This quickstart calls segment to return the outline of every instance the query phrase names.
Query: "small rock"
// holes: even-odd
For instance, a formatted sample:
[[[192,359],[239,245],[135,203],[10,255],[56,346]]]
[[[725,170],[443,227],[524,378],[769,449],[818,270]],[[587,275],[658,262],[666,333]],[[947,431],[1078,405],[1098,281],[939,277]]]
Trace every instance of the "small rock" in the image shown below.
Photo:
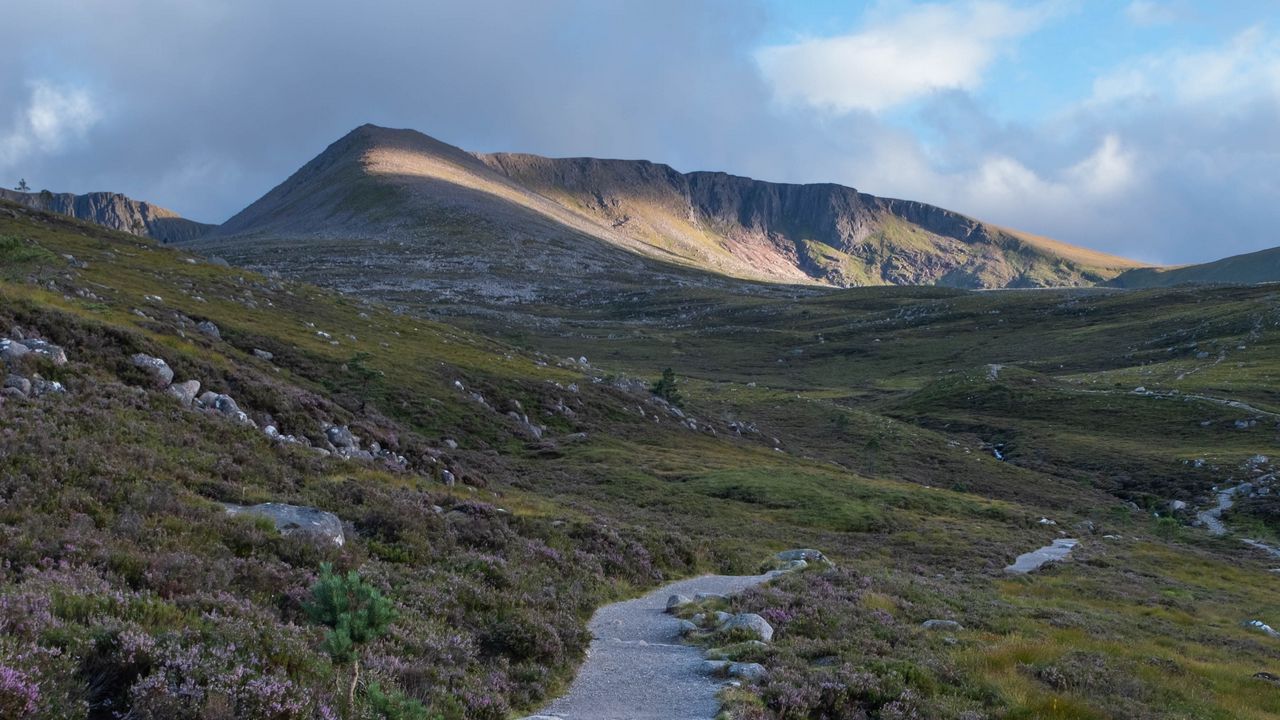
[[[776,556],[776,560],[787,562],[799,560],[810,561],[824,561],[829,562],[823,553],[815,549],[804,548],[781,551]]]
[[[727,671],[730,676],[751,682],[758,682],[764,679],[767,675],[767,671],[765,667],[758,663],[745,663],[735,662],[730,664]]]
[[[681,594],[673,594],[668,599],[666,605],[666,612],[673,612],[680,607],[688,604],[692,602],[690,598]]]
[[[150,376],[152,385],[157,389],[167,388],[172,382],[174,375],[172,370],[163,359],[140,353],[132,355],[131,360],[134,366],[141,368]]]
[[[2,361],[7,365],[11,365],[16,361],[30,352],[29,348],[23,343],[7,338],[0,338],[0,361]]]
[[[717,626],[721,626],[728,622],[733,618],[732,614],[724,611],[716,611],[713,616],[715,622]]]
[[[1255,619],[1255,620],[1245,621],[1244,626],[1263,633],[1273,638],[1280,638],[1280,633],[1267,624]]]
[[[681,637],[685,637],[696,632],[698,630],[698,626],[694,623],[688,620],[680,620],[678,627],[678,632]]]
[[[1187,509],[1187,503],[1181,500],[1174,500],[1170,502],[1169,506],[1172,511],[1179,511]]]
[[[934,619],[923,621],[922,627],[926,629],[937,630],[958,631],[963,629],[960,623],[952,620]]]
[[[456,483],[456,479],[454,475],[450,470],[445,469],[441,471],[441,481],[448,487],[453,487]]]
[[[268,351],[258,348],[254,348],[251,353],[258,358],[266,361],[270,361],[274,359],[274,354]]]
[[[188,407],[192,406],[200,390],[200,382],[196,380],[190,380],[180,383],[175,383],[169,386],[166,391],[171,395],[179,400],[182,405]]]
[[[1280,685],[1280,675],[1264,671],[1256,673],[1252,676],[1253,678],[1265,681],[1275,685]]]
[[[359,447],[359,441],[349,429],[347,426],[330,426],[325,431],[326,437],[335,447],[342,448],[354,449]]]
[[[15,389],[19,391],[23,397],[30,395],[32,391],[32,384],[30,380],[22,376],[14,374],[9,374],[3,384],[3,388]]]
[[[221,339],[220,329],[216,324],[207,320],[197,323],[197,330],[203,334],[214,339]]]
[[[695,601],[705,601],[709,600],[716,601],[727,601],[728,599],[726,595],[715,593],[696,593],[694,597]]]
[[[721,629],[727,632],[740,629],[753,633],[761,640],[767,642],[771,641],[774,633],[772,626],[760,615],[753,613],[741,613],[733,616]]]

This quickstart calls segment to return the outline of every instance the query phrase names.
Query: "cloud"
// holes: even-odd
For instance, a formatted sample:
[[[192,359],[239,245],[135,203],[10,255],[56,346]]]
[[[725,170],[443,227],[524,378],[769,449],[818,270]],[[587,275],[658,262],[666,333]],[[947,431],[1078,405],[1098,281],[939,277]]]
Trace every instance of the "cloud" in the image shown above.
[[[15,170],[18,164],[37,154],[55,154],[84,139],[89,131],[101,118],[101,113],[88,92],[84,89],[58,86],[45,81],[35,81],[30,84],[30,94],[25,108],[14,115],[9,129],[0,134],[0,170]]]
[[[1125,16],[1134,24],[1140,26],[1150,26],[1171,23],[1179,19],[1181,12],[1179,8],[1174,7],[1172,3],[1153,0],[1132,0],[1125,8]]]
[[[808,106],[836,113],[859,111],[879,112],[938,91],[950,89],[975,90],[981,86],[986,72],[1009,43],[1039,28],[1053,12],[1049,4],[1020,9],[998,1],[978,1],[918,6],[898,16],[843,36],[805,39],[790,44],[765,47],[756,54],[757,63],[776,100],[785,105]]]

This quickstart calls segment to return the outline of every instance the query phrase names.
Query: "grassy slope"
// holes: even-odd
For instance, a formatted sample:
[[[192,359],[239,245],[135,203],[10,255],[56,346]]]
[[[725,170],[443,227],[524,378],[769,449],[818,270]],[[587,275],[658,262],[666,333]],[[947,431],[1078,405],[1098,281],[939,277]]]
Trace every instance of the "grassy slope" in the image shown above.
[[[400,315],[317,289],[187,260],[178,252],[55,217],[18,212],[0,215],[0,328],[17,322],[65,345],[73,363],[56,371],[70,395],[0,407],[1,661],[41,676],[48,697],[133,703],[170,717],[253,716],[254,690],[208,690],[195,708],[137,689],[146,678],[200,677],[178,659],[193,650],[211,679],[231,672],[213,649],[241,648],[231,659],[309,702],[330,702],[342,672],[330,666],[297,605],[323,558],[363,569],[401,609],[395,633],[369,650],[367,676],[423,701],[443,717],[501,717],[560,684],[583,647],[582,623],[593,605],[645,585],[700,570],[752,571],[777,548],[814,544],[836,558],[840,571],[806,572],[734,604],[766,613],[779,629],[778,642],[760,657],[775,672],[768,684],[734,703],[741,717],[808,717],[821,711],[820,682],[836,673],[861,694],[840,699],[882,718],[914,709],[925,716],[1066,717],[1134,716],[1123,695],[1136,686],[1150,712],[1172,717],[1265,717],[1278,711],[1273,690],[1248,676],[1277,662],[1274,642],[1238,627],[1243,618],[1280,616],[1264,562],[1193,531],[1163,532],[1106,493],[1108,476],[1160,463],[1160,478],[1192,495],[1214,479],[1172,460],[1211,445],[1221,467],[1270,446],[1265,432],[1193,436],[1192,416],[1149,412],[1142,398],[1066,394],[1073,388],[1128,383],[1125,373],[1166,373],[1170,387],[1231,390],[1266,404],[1270,300],[1254,293],[1140,296],[960,293],[943,290],[861,291],[788,302],[693,291],[669,294],[670,306],[609,307],[581,325],[504,342],[474,331]],[[259,433],[180,408],[158,393],[141,392],[126,357],[137,350],[164,356],[180,375],[230,393],[256,418],[269,412],[285,432],[315,435],[328,420],[346,423],[412,457],[415,472],[398,473],[270,445]],[[338,513],[357,532],[341,552],[282,538],[266,527],[221,516],[215,501],[312,504]],[[1006,581],[998,570],[1015,555],[1055,536],[1036,519],[1096,522],[1077,563],[1024,580]],[[1227,362],[1173,379],[1207,363],[1180,351],[1144,366],[1125,354],[1194,320],[1195,330],[1168,342],[1233,347],[1266,315],[1249,365],[1225,376]],[[678,367],[699,431],[689,430],[642,393],[592,381],[616,372],[648,376],[666,364]],[[530,443],[502,413],[488,411],[452,386],[459,379],[500,407],[517,398],[553,441]],[[465,471],[468,487],[444,488],[424,456],[447,436],[461,444],[447,459]],[[956,617],[969,628],[954,646],[916,626],[928,617]],[[342,365],[362,350],[381,375],[366,386]],[[605,370],[557,367],[554,356],[583,353]],[[182,317],[217,321],[222,343],[193,332]],[[1054,418],[1032,410],[1066,396],[1079,403]],[[981,444],[999,440],[1010,446],[1011,463],[996,462]],[[1168,312],[1167,326],[1131,314],[1144,303]],[[984,381],[987,361],[1025,367]],[[62,647],[59,659],[31,659],[34,647]],[[1130,447],[1090,463],[1117,436]],[[273,365],[251,357],[254,346],[276,353]],[[729,421],[753,422],[759,432],[733,433]],[[1215,407],[1223,423],[1248,414]],[[543,411],[561,400],[575,417]],[[636,325],[642,314],[679,320]],[[1114,403],[1109,426],[1093,420]]]
[[[1118,287],[1135,288],[1168,287],[1191,284],[1224,284],[1271,283],[1280,280],[1280,250],[1272,248],[1255,252],[1233,256],[1202,264],[1164,268],[1141,268],[1130,270],[1114,278],[1109,284]]]

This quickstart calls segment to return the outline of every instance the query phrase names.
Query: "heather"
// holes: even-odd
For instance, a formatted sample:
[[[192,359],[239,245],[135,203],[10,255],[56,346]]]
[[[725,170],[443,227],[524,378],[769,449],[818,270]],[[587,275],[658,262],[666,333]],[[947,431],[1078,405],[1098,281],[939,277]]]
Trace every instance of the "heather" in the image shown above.
[[[1239,540],[1271,541],[1276,533],[1268,454],[1275,443],[1271,290],[1226,288],[1118,296],[969,294],[937,289],[857,291],[796,300],[678,288],[650,308],[623,299],[565,313],[563,323],[427,317],[421,307],[391,307],[215,263],[54,216],[15,210],[0,216],[6,262],[0,268],[0,333],[64,347],[68,362],[30,354],[12,362],[8,373],[61,385],[63,392],[6,394],[0,408],[0,715],[58,718],[509,718],[535,709],[565,686],[589,641],[585,621],[597,606],[697,572],[757,573],[782,548],[820,547],[835,566],[813,566],[704,610],[759,613],[777,632],[765,649],[732,635],[694,639],[724,657],[762,664],[768,674],[724,691],[728,718],[1263,718],[1280,711],[1274,685],[1257,675],[1280,667],[1276,640],[1242,623],[1255,619],[1280,625],[1271,558]],[[341,619],[315,610],[317,586],[354,572],[361,596],[384,599],[377,632],[334,644]],[[286,503],[332,513],[342,522],[344,544],[281,529],[265,519],[227,513],[224,504]],[[1223,516],[1237,534],[1214,538],[1194,524],[1216,484],[1250,481],[1257,488]],[[137,355],[163,360],[175,378],[233,399],[244,418],[161,391]],[[1018,578],[1002,570],[1016,555],[1066,535],[1082,541],[1069,563]],[[1190,398],[1239,398],[1246,408]],[[332,445],[345,430],[359,446]]]

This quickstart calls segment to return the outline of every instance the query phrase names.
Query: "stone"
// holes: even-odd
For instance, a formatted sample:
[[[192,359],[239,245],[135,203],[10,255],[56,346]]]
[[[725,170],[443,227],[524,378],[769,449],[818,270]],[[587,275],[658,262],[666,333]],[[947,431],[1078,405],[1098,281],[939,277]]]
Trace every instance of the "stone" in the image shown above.
[[[335,514],[310,507],[276,503],[264,503],[252,506],[243,506],[231,504],[223,504],[227,514],[234,516],[245,515],[264,517],[273,521],[277,530],[286,536],[295,534],[308,535],[324,539],[337,546],[345,545],[345,536],[341,520]]]
[[[729,661],[717,660],[704,660],[698,667],[699,672],[704,675],[721,676],[725,674],[731,664]]]
[[[18,360],[30,352],[29,348],[23,343],[7,338],[2,338],[0,341],[0,361],[2,361],[7,365],[11,365]]]
[[[668,599],[666,605],[666,611],[670,613],[683,606],[692,602],[692,600],[687,596],[680,594],[673,594]]]
[[[456,479],[453,473],[447,469],[441,470],[441,479],[444,484],[449,487],[453,487],[456,483]]]
[[[688,620],[682,620],[679,622],[678,631],[680,636],[685,637],[694,633],[698,630],[698,626],[694,623]]]
[[[56,366],[61,366],[66,364],[68,360],[65,352],[62,347],[46,341],[38,339],[26,339],[22,343],[30,352],[49,360]]]
[[[727,671],[730,677],[734,677],[751,682],[758,682],[766,677],[768,673],[765,667],[758,663],[748,663],[734,662],[729,665]]]
[[[776,559],[780,561],[787,562],[799,560],[810,561],[827,561],[827,559],[821,551],[814,549],[793,549],[778,553]]]
[[[696,593],[694,597],[695,601],[727,601],[728,599],[726,595],[715,593]]]
[[[221,336],[219,327],[213,322],[207,320],[197,323],[197,330],[209,337],[220,340]]]
[[[767,642],[771,641],[774,633],[772,626],[760,615],[753,613],[741,613],[734,616],[723,626],[722,630],[728,632],[736,630],[745,630],[754,634],[761,640]]]
[[[256,425],[238,406],[234,400],[228,395],[207,391],[198,398],[202,407],[211,410],[247,425]]]
[[[200,390],[200,382],[196,380],[189,380],[179,383],[174,383],[167,388],[166,392],[177,399],[183,406],[188,407],[192,406]]]
[[[143,353],[136,353],[131,358],[133,365],[143,369],[150,377],[152,386],[158,389],[167,388],[171,383],[175,374],[163,359],[147,355]]]
[[[347,426],[331,426],[325,429],[326,438],[337,448],[358,448],[360,443]]]
[[[1181,500],[1174,500],[1170,502],[1169,506],[1172,511],[1179,511],[1187,509],[1187,503]]]
[[[923,621],[922,626],[924,629],[937,630],[958,631],[963,629],[962,625],[954,620],[934,619]]]
[[[728,622],[733,618],[732,614],[724,611],[717,611],[712,616],[717,626],[721,626]]]
[[[14,374],[9,374],[4,382],[3,387],[18,390],[24,397],[31,394],[32,390],[32,384],[30,380],[22,376]]]
[[[1245,627],[1255,630],[1273,638],[1280,638],[1280,633],[1267,624],[1255,619],[1255,620],[1246,621],[1244,624]]]
[[[268,351],[258,348],[254,348],[251,353],[258,358],[266,361],[270,361],[274,359],[274,354]]]
[[[47,394],[62,394],[66,392],[66,388],[60,382],[47,380],[42,378],[37,375],[32,380],[32,395],[38,397]]]
[[[18,400],[22,400],[27,398],[27,395],[17,388],[11,387],[5,387],[0,390],[0,397]]]
[[[1252,677],[1255,679],[1266,681],[1274,685],[1280,685],[1280,676],[1273,673],[1263,671],[1255,673]]]

